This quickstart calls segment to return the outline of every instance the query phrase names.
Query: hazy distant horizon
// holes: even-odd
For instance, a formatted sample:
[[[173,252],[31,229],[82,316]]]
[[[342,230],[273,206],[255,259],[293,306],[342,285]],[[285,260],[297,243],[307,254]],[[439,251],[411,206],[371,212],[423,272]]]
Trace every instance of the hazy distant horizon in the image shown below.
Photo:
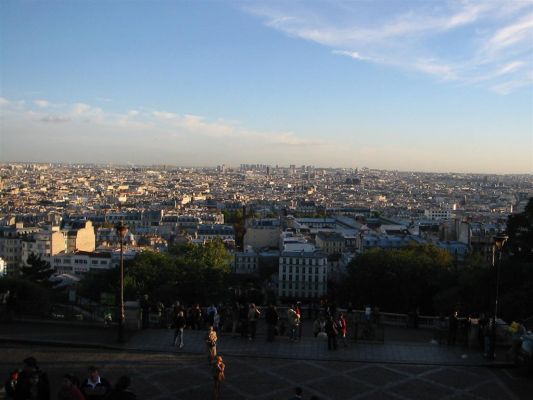
[[[242,1],[30,2],[6,0],[1,3],[0,22],[0,160],[39,160],[54,162],[206,165],[252,163],[325,166],[334,164],[347,168],[363,165],[378,169],[411,171],[533,174],[533,2],[501,0],[484,2],[414,1],[374,1],[252,2]]]
[[[127,167],[136,168],[149,168],[147,167],[161,168],[170,167],[168,168],[214,169],[223,165],[227,168],[234,170],[240,170],[240,164],[257,165],[267,165],[273,168],[287,169],[291,166],[288,164],[272,164],[261,162],[244,162],[234,165],[230,165],[221,163],[210,165],[193,165],[170,163],[146,163],[142,164],[136,163],[91,162],[65,161],[43,161],[29,160],[7,161],[0,159],[0,164],[8,165],[12,164],[59,165],[73,165],[102,167],[121,168]],[[416,170],[386,169],[388,168],[371,167],[366,165],[350,167],[329,165],[296,164],[296,169],[306,166],[310,166],[317,169],[340,169],[349,170],[349,169],[361,171],[365,170],[374,171],[381,171],[403,173],[442,174],[477,175],[486,176],[533,176],[532,172],[516,173],[476,172],[477,171],[438,171]]]

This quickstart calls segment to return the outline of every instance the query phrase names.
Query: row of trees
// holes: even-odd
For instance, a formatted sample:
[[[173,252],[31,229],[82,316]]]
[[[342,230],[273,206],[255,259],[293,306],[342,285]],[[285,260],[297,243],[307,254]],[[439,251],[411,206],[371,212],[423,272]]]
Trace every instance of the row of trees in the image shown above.
[[[169,304],[179,299],[188,303],[198,302],[203,304],[220,299],[227,295],[227,289],[229,280],[231,256],[221,241],[212,241],[203,246],[189,244],[172,247],[168,253],[159,253],[148,251],[138,254],[135,259],[125,262],[125,300],[135,300],[147,293],[151,299]],[[98,301],[101,292],[116,293],[119,279],[119,268],[89,273],[80,283],[79,292],[82,296]]]
[[[331,287],[338,301],[345,302],[351,301],[355,305],[360,307],[366,304],[376,305],[387,311],[405,313],[417,309],[426,314],[450,313],[454,309],[459,309],[463,314],[493,313],[496,294],[497,268],[489,265],[477,254],[470,255],[459,268],[449,253],[434,246],[424,245],[395,250],[370,250],[354,260],[348,267],[348,277],[339,287]],[[500,268],[499,301],[499,315],[509,320],[533,315],[533,199],[531,199],[524,212],[510,216],[508,223],[508,241],[505,247]]]
[[[393,250],[371,250],[358,257],[349,265],[347,278],[340,285],[331,285],[329,294],[338,304],[352,302],[354,306],[361,307],[367,304],[377,305],[384,311],[407,313],[416,309],[425,314],[449,313],[454,309],[460,309],[462,313],[493,312],[496,292],[496,270],[475,254],[468,257],[459,267],[450,254],[434,246],[425,245]],[[231,274],[231,256],[221,241],[212,241],[203,246],[189,244],[171,247],[168,253],[142,252],[133,260],[125,262],[125,300],[134,300],[147,293],[153,299],[168,304],[178,299],[190,303],[205,303],[222,301],[231,298],[230,288],[241,288],[236,292],[256,292],[263,281],[276,271],[276,265],[261,267],[261,277],[255,280],[242,281]],[[500,316],[509,320],[533,315],[533,199],[531,199],[524,212],[510,216],[508,224],[509,237],[500,266]],[[0,292],[10,289],[15,290],[22,302],[38,298],[37,304],[44,307],[52,299],[58,299],[62,294],[54,290],[48,279],[53,271],[48,263],[35,256],[30,256],[27,267],[22,268],[20,277],[0,279]],[[79,284],[80,295],[99,301],[102,292],[117,295],[119,285],[119,268],[89,273]],[[237,223],[242,222],[242,215],[232,215]]]

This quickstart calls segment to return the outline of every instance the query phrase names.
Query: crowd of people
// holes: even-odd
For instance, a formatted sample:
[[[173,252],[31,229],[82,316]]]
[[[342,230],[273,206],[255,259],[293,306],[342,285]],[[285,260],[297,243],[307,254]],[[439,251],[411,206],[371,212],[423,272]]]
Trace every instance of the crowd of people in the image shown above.
[[[130,389],[131,379],[127,376],[121,376],[113,387],[106,378],[100,376],[98,368],[94,366],[89,366],[88,371],[87,378],[81,381],[73,374],[64,374],[60,388],[56,395],[57,400],[136,400],[136,396]],[[24,358],[22,368],[12,371],[8,379],[5,383],[4,387],[7,400],[50,400],[52,396],[50,382],[47,373],[40,369],[37,360],[33,357]]]

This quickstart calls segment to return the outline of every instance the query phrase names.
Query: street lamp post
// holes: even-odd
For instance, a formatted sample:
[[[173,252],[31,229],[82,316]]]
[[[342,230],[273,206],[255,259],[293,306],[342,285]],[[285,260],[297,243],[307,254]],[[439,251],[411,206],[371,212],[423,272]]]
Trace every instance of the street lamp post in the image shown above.
[[[124,342],[124,326],[125,320],[124,297],[124,275],[123,252],[123,248],[124,238],[128,231],[128,227],[121,222],[116,227],[116,231],[119,237],[120,243],[120,289],[119,310],[120,314],[118,324],[118,342]]]
[[[495,261],[495,257],[493,257],[493,265],[496,264],[496,291],[495,302],[494,317],[496,321],[498,313],[499,290],[500,282],[500,268],[502,252],[503,248],[505,244],[508,239],[508,235],[501,234],[493,237],[495,251],[497,251],[497,261]]]

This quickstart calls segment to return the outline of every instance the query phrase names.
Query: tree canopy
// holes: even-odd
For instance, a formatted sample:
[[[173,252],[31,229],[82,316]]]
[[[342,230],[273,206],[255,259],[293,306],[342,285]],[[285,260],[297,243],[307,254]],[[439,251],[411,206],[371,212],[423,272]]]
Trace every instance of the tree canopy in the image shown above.
[[[42,259],[40,255],[38,256],[33,253],[31,253],[27,260],[28,265],[21,268],[21,275],[22,279],[28,280],[42,286],[50,286],[49,279],[55,271],[51,267],[50,263]]]
[[[152,300],[169,304],[179,299],[188,303],[198,302],[204,304],[211,301],[217,301],[227,295],[227,281],[230,271],[231,256],[221,241],[210,241],[203,246],[191,244],[172,247],[168,253],[159,253],[151,251],[145,251],[137,255],[135,259],[125,262],[125,300],[134,300],[145,294]],[[98,300],[101,291],[117,292],[119,276],[118,268],[112,270],[92,273],[88,275],[81,281],[80,290],[83,295]]]
[[[443,283],[451,279],[453,259],[447,252],[431,245],[413,245],[406,248],[391,250],[374,249],[365,253],[350,263],[348,267],[348,276],[345,282],[343,293],[347,299],[360,306],[367,304],[378,305],[384,310],[395,312],[406,312],[419,307],[427,312],[431,311],[432,299],[435,292],[439,290]]]

